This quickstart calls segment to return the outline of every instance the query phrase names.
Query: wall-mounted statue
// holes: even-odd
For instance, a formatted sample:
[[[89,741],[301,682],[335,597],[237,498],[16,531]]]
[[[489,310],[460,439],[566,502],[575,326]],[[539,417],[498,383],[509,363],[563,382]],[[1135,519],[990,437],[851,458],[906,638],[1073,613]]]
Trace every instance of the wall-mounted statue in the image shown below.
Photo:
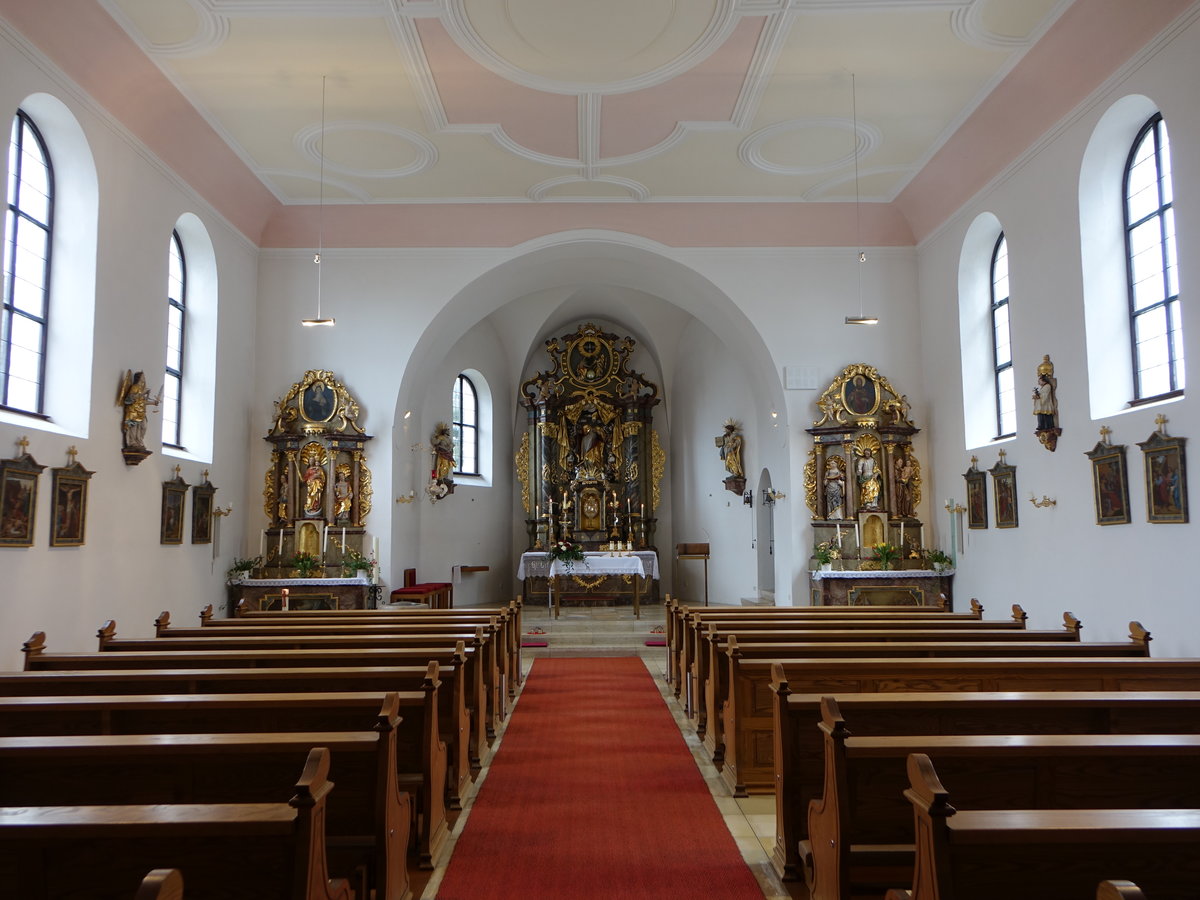
[[[444,422],[437,422],[431,438],[431,450],[433,458],[430,484],[425,488],[431,502],[435,503],[452,493],[454,489],[453,474],[455,467],[454,444],[450,425]]]
[[[151,396],[144,372],[127,369],[124,374],[118,392],[116,405],[122,408],[123,455],[127,465],[136,465],[151,454],[145,447],[148,407],[161,405],[162,388],[156,396]]]
[[[726,420],[723,433],[714,439],[729,476],[724,479],[726,489],[741,496],[745,489],[745,475],[742,457],[743,439],[740,423],[731,418]]]
[[[1063,433],[1058,422],[1057,380],[1054,374],[1054,366],[1047,353],[1037,368],[1038,378],[1032,394],[1033,408],[1037,421],[1035,433],[1042,444],[1052,452],[1056,449],[1057,438]]]

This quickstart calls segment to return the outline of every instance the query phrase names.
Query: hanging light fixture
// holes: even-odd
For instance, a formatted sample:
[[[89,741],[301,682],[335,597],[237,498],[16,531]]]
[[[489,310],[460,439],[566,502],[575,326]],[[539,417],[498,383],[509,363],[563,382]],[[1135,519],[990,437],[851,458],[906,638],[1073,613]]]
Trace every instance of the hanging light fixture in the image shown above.
[[[322,275],[320,267],[323,248],[324,167],[325,160],[324,153],[326,106],[326,76],[322,75],[321,124],[319,149],[320,167],[320,179],[318,217],[318,248],[312,261],[317,265],[317,306],[315,318],[305,318],[301,320],[301,324],[306,327],[312,327],[323,326],[330,327],[335,324],[335,319],[322,317],[321,305],[322,297]]]
[[[853,149],[855,188],[856,241],[859,247],[858,255],[857,280],[859,303],[859,315],[845,317],[845,325],[876,325],[879,321],[878,317],[865,315],[863,309],[862,265],[866,263],[867,257],[866,252],[862,248],[861,225],[861,208],[859,174],[859,140],[857,126],[856,91],[855,74],[851,72],[852,96]]]

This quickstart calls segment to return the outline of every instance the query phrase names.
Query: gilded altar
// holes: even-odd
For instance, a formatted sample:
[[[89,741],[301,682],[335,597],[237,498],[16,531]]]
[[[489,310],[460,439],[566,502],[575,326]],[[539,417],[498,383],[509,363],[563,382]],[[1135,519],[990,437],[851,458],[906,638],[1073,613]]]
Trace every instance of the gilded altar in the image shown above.
[[[372,439],[359,424],[360,406],[345,386],[328,370],[309,370],[275,403],[273,422],[265,440],[272,445],[271,463],[264,477],[263,510],[269,524],[263,537],[266,573],[280,578],[291,574],[292,561],[301,553],[315,558],[323,574],[341,573],[345,563],[356,556],[365,556],[365,521],[372,508],[372,474],[365,461],[365,445]]]
[[[922,466],[913,449],[912,438],[920,431],[910,419],[908,399],[872,366],[858,363],[846,366],[818,398],[817,405],[820,416],[807,431],[814,439],[804,472],[806,503],[812,516],[815,542],[835,551],[847,568],[878,568],[873,548],[884,543],[896,547],[901,558],[919,557],[925,548],[923,523],[917,514],[922,495]]]
[[[527,412],[527,424],[515,459],[530,550],[544,550],[551,541],[569,540],[595,551],[616,542],[639,549],[653,547],[666,457],[653,426],[653,409],[661,402],[655,385],[629,366],[637,342],[586,323],[573,333],[545,342],[551,366],[522,382],[519,400]]]

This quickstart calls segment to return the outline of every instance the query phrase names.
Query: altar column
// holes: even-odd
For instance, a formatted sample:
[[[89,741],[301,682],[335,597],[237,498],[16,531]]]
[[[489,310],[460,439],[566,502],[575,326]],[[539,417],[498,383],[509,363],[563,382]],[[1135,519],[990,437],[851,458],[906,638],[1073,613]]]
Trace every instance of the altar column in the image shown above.
[[[825,495],[825,480],[826,450],[825,445],[818,441],[814,446],[816,497],[819,519],[828,520],[829,512]]]

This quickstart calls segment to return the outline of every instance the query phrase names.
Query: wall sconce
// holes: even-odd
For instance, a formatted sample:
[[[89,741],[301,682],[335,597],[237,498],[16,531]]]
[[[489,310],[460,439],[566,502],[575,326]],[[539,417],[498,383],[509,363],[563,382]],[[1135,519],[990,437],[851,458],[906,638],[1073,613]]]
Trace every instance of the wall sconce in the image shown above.
[[[1044,494],[1041,500],[1037,500],[1032,493],[1028,499],[1035,507],[1042,508],[1056,506],[1057,502],[1056,498],[1050,498]]]
[[[223,509],[219,507],[213,509],[212,516],[215,518],[228,516],[231,514],[233,507],[232,501],[227,507]]]
[[[787,494],[775,491],[773,488],[768,488],[763,490],[763,502],[769,505],[773,505],[776,501],[785,499]]]
[[[754,495],[752,490],[747,490],[743,495],[743,501],[744,505],[748,506],[753,507],[753,501]]]

